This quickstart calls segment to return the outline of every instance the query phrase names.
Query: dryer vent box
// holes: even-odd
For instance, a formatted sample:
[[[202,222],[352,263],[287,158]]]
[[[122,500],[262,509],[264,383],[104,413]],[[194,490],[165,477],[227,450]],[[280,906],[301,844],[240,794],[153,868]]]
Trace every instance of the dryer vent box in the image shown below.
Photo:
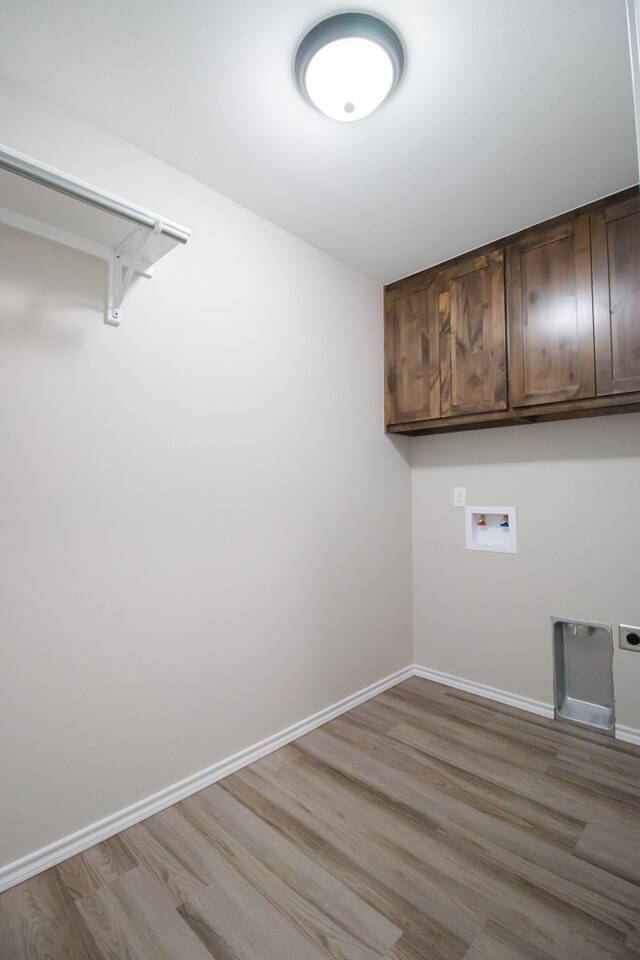
[[[613,680],[613,653],[612,632],[610,624],[552,618],[555,718],[573,723],[612,736],[615,732],[615,710]]]

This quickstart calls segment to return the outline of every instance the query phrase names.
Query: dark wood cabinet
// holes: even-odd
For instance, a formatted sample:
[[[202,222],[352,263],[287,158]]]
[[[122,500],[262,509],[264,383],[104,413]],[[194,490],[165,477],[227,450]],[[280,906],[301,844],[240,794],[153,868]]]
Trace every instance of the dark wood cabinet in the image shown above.
[[[386,293],[385,338],[387,423],[403,423],[504,410],[507,406],[503,260],[504,253],[500,250],[463,260],[446,269],[430,271],[416,284]]]
[[[587,416],[615,412],[640,411],[640,200],[637,187],[626,191],[385,287],[386,426],[389,432],[415,434]]]
[[[507,247],[507,291],[509,335],[510,401],[513,408],[595,396],[594,346],[589,217],[583,216],[543,229],[534,229]]]
[[[504,410],[507,405],[505,318],[503,251],[499,249],[487,254],[467,259],[437,273],[439,298],[440,343],[440,417],[474,414]]]
[[[408,422],[440,417],[439,338],[436,277],[432,277],[421,289],[387,298],[385,317],[386,407],[387,422]]]
[[[624,201],[610,204],[591,218],[594,311],[596,355],[596,385],[598,397],[640,391],[640,198],[634,197]]]

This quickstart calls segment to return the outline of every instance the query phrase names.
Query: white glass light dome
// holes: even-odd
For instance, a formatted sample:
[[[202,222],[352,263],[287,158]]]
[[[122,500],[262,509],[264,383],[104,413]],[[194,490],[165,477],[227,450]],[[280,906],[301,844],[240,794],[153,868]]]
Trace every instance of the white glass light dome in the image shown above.
[[[341,14],[320,23],[309,32],[300,45],[295,59],[295,74],[298,85],[305,98],[326,115],[339,121],[351,121],[363,118],[375,110],[390,94],[398,84],[404,67],[404,53],[398,37],[390,27],[376,18],[363,14]]]

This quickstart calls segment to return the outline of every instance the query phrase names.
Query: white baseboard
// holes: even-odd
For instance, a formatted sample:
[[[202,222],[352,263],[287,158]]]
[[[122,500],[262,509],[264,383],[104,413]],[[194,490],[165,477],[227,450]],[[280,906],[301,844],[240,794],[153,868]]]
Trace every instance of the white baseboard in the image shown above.
[[[120,832],[254,762],[414,675],[413,667],[409,666],[254,745],[97,822],[32,853],[19,860],[0,867],[0,892],[7,889]]]
[[[615,732],[616,739],[636,745],[640,745],[640,730],[622,725],[616,724],[616,734]]]
[[[414,671],[416,676],[499,702],[512,706],[537,715],[552,719],[554,715],[553,705],[525,697],[479,683],[471,681],[424,667],[415,664]]]

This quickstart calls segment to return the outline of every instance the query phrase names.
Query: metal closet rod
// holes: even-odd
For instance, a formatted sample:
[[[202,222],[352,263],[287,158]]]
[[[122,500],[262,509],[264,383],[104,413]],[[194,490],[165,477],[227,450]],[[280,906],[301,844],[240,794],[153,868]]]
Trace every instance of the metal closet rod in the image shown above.
[[[190,230],[147,211],[119,198],[36,161],[5,146],[0,145],[0,169],[19,175],[41,185],[141,226],[153,229],[159,223],[161,233],[180,243],[186,243],[190,236]]]

